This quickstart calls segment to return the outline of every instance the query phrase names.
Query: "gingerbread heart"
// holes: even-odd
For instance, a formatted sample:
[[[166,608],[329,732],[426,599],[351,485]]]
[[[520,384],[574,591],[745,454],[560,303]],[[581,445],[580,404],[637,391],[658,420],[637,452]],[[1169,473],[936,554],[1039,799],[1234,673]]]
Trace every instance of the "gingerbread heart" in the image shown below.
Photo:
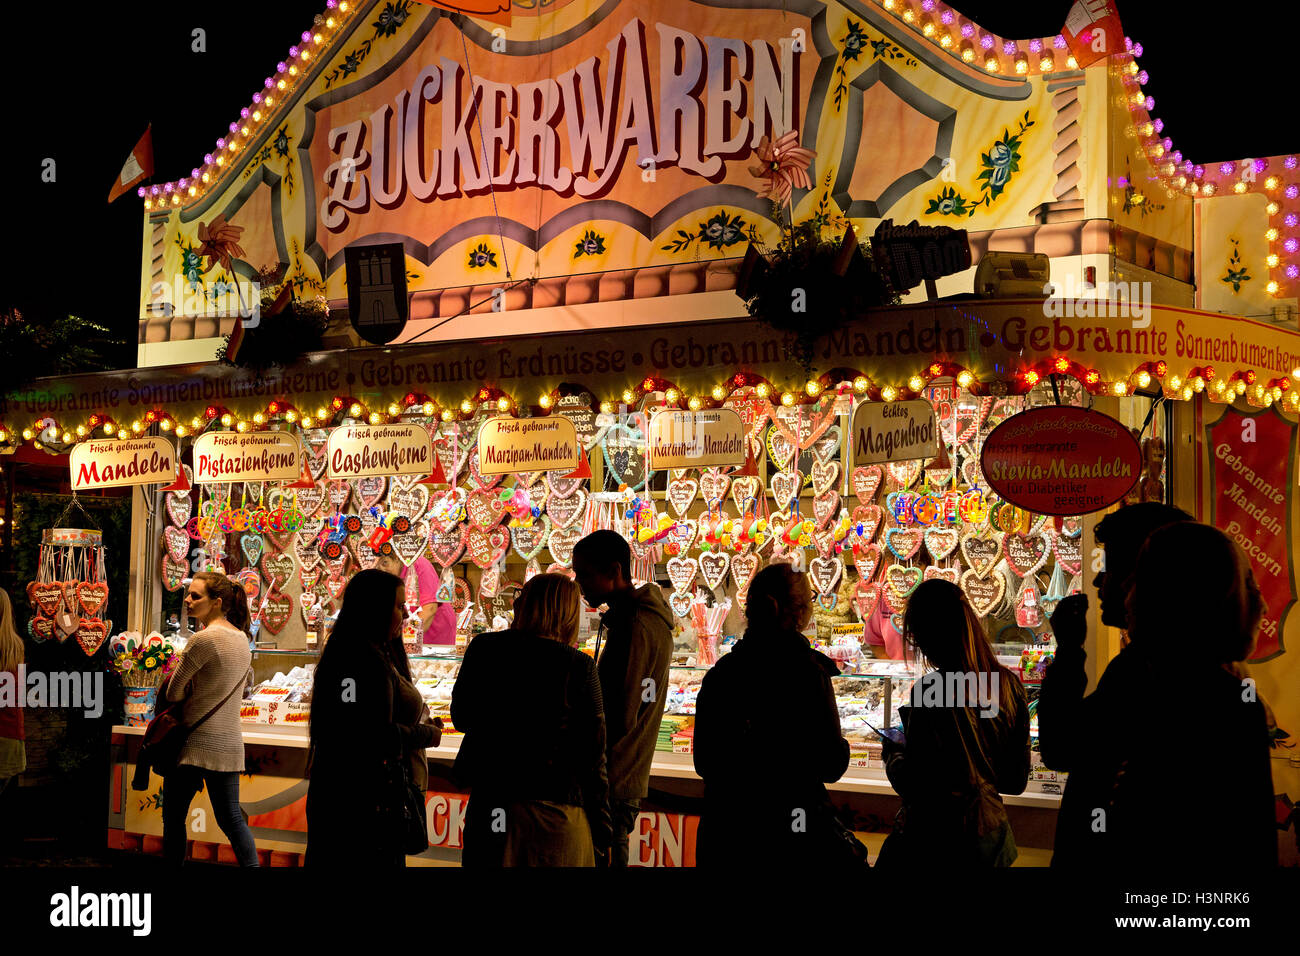
[[[1052,542],[1057,564],[1063,571],[1072,576],[1081,574],[1082,568],[1082,543],[1080,538],[1067,536],[1062,533],[1054,536]]]
[[[304,455],[309,473],[314,481],[320,481],[326,470],[327,462],[327,455],[325,449],[318,452],[305,449]]]
[[[811,470],[812,487],[815,495],[821,495],[829,491],[834,487],[839,475],[839,464],[834,462],[815,461]]]
[[[838,425],[833,425],[826,430],[825,434],[813,441],[811,446],[815,457],[819,463],[829,463],[839,449],[842,435]]]
[[[900,560],[910,560],[917,554],[923,540],[923,533],[921,529],[889,528],[885,534],[885,546]]]
[[[55,623],[52,619],[37,615],[31,621],[29,627],[33,637],[36,641],[41,642],[47,641],[55,637],[56,633]]]
[[[264,551],[264,543],[262,537],[256,534],[246,534],[241,536],[239,540],[241,552],[247,565],[254,567],[258,564]]]
[[[699,487],[706,503],[711,507],[716,507],[724,500],[731,482],[730,476],[715,468],[703,470],[699,482]]]
[[[975,576],[982,579],[987,577],[997,563],[1001,555],[1001,536],[996,533],[987,533],[982,535],[967,535],[962,538],[960,546],[961,552],[968,566]]]
[[[854,467],[851,477],[851,482],[854,495],[862,505],[870,505],[875,499],[879,491],[883,478],[883,469],[878,465]]]
[[[188,493],[179,497],[175,493],[166,495],[165,505],[170,520],[176,527],[184,527],[189,521],[192,514],[192,500]]]
[[[730,564],[731,575],[738,592],[747,592],[750,584],[758,570],[759,560],[757,554],[739,554],[732,557]]]
[[[351,555],[360,570],[367,570],[377,566],[379,557],[378,553],[361,541],[354,541],[351,545]]]
[[[556,529],[562,530],[567,529],[578,524],[585,515],[588,504],[588,493],[580,487],[565,497],[549,497],[546,506],[546,513],[550,516],[552,524]]]
[[[260,616],[262,628],[273,635],[278,635],[288,622],[293,612],[293,603],[290,598],[274,586],[267,595],[263,603]]]
[[[1058,533],[1058,537],[1063,535],[1068,538],[1077,538],[1081,536],[1083,529],[1082,520],[1077,517],[1067,517],[1062,519],[1061,527]]]
[[[443,568],[447,568],[458,561],[465,550],[467,529],[463,526],[454,526],[449,529],[441,529],[434,527],[430,533],[429,548],[434,563]]]
[[[798,471],[791,472],[781,471],[771,477],[769,481],[769,486],[778,509],[785,510],[789,507],[790,503],[798,494],[802,487],[803,481],[802,475]]]
[[[921,582],[924,571],[919,567],[896,564],[891,564],[885,568],[884,581],[889,602],[894,610],[902,610],[906,600]]]
[[[52,619],[58,614],[64,602],[62,584],[57,583],[37,583],[28,592],[33,596],[40,613],[46,617]]]
[[[550,492],[546,483],[541,480],[536,483],[526,486],[526,490],[531,508],[540,510],[544,508]]]
[[[919,459],[899,462],[889,462],[886,467],[889,476],[898,486],[900,490],[909,488],[916,482],[921,473],[923,462]]]
[[[162,561],[162,573],[161,580],[164,587],[169,591],[176,591],[184,588],[184,579],[188,574],[190,569],[187,563],[174,561],[169,554],[164,554]]]
[[[175,562],[184,562],[189,554],[190,544],[190,537],[183,529],[171,526],[163,528],[163,538],[167,553]]]
[[[731,484],[731,497],[738,513],[743,514],[752,508],[762,495],[762,484],[759,478],[754,476],[733,477]]]
[[[329,576],[341,576],[350,560],[350,553],[345,549],[337,558],[325,560],[323,563],[325,573]]]
[[[375,506],[383,499],[387,484],[386,478],[379,476],[359,478],[353,484],[355,497],[360,501],[363,509]]]
[[[345,578],[338,576],[332,576],[325,578],[324,583],[326,589],[329,594],[332,601],[337,601],[346,588],[347,582]]]
[[[414,522],[422,517],[428,507],[430,500],[429,486],[416,484],[406,488],[395,487],[390,489],[388,503],[389,509],[397,514],[404,515]]]
[[[429,502],[428,515],[433,526],[442,530],[450,530],[465,518],[468,494],[465,488],[459,487],[453,490],[431,498]]]
[[[820,596],[834,594],[839,581],[844,571],[844,565],[842,560],[836,557],[828,557],[819,555],[809,562],[809,576],[814,588]]]
[[[973,568],[962,573],[960,585],[972,607],[981,618],[985,617],[1003,602],[1005,596],[1006,582],[1001,573],[986,577],[977,574]]]
[[[506,515],[507,502],[503,501],[498,493],[480,490],[472,493],[467,497],[466,510],[471,525],[481,531],[487,531],[499,524]]]
[[[769,432],[766,444],[770,460],[777,470],[783,470],[791,464],[797,451],[796,442],[774,425]]]
[[[699,571],[699,565],[696,559],[688,557],[674,557],[667,560],[667,571],[669,579],[675,591],[680,593],[691,587]]]
[[[692,592],[688,591],[675,591],[668,597],[668,602],[675,615],[682,618],[688,617],[694,596]]]
[[[862,582],[869,582],[873,580],[880,566],[881,558],[880,546],[873,544],[855,546],[851,551],[855,568]]]
[[[321,560],[321,556],[315,542],[311,540],[305,541],[299,540],[294,543],[294,553],[300,566],[309,569],[319,564]]]
[[[319,515],[303,521],[299,528],[298,534],[300,540],[314,540],[319,538],[325,524],[325,516]]]
[[[568,567],[572,560],[573,547],[582,536],[582,530],[577,526],[564,529],[553,528],[547,542],[548,549],[553,559],[563,566]]]
[[[677,517],[681,518],[686,516],[697,495],[699,484],[695,479],[679,478],[670,482],[667,489],[666,497]]]
[[[941,528],[931,527],[925,529],[923,537],[926,548],[934,562],[942,561],[955,552],[960,542],[959,532],[954,528]]]
[[[306,519],[319,513],[326,499],[326,491],[323,485],[318,484],[311,488],[304,488],[294,489],[294,496],[298,509]]]
[[[839,493],[831,489],[815,496],[813,500],[813,510],[815,523],[819,526],[825,527],[838,513],[840,501]]]
[[[330,480],[326,485],[329,505],[336,514],[342,510],[352,495],[352,488],[350,482],[346,480]]]
[[[716,590],[722,583],[730,566],[731,558],[728,553],[715,551],[702,554],[698,560],[699,572],[709,590]]]
[[[878,584],[859,581],[855,589],[853,597],[853,606],[860,620],[864,622],[870,620],[880,602],[881,590]]]
[[[319,567],[315,567],[311,569],[299,569],[299,575],[302,591],[310,591],[315,585],[320,578],[325,569]]]
[[[396,554],[406,567],[410,567],[418,557],[424,553],[429,541],[431,529],[430,523],[426,520],[413,523],[409,532],[393,536],[390,541]]]
[[[530,526],[519,526],[511,528],[512,545],[517,554],[525,561],[530,561],[537,556],[545,545],[552,527],[549,516],[545,514],[533,520]]]
[[[499,475],[484,476],[479,469],[479,454],[470,454],[469,459],[469,472],[468,477],[472,487],[478,490],[490,490],[499,484],[505,475]]]
[[[955,585],[959,585],[960,569],[955,567],[946,568],[942,568],[934,566],[927,566],[924,570],[923,580],[941,579],[946,580]]]
[[[861,505],[854,508],[851,517],[850,533],[854,538],[855,543],[869,544],[874,541],[884,516],[883,508],[876,505]]]
[[[102,621],[92,619],[82,618],[76,630],[76,641],[88,656],[93,656],[103,644],[107,638],[107,625]]]
[[[287,583],[294,572],[294,560],[292,556],[283,552],[265,554],[261,561],[261,568],[263,576],[273,589],[279,590]]]
[[[83,582],[78,584],[77,589],[78,602],[85,615],[92,618],[98,618],[107,600],[109,589],[107,583],[89,583]]]
[[[583,479],[562,477],[569,472],[562,470],[548,471],[546,475],[546,482],[551,494],[555,497],[562,498],[570,496],[573,492],[579,488]]]
[[[980,472],[978,459],[973,457],[969,457],[962,462],[961,469],[961,475],[966,484],[973,488],[979,487],[982,483],[982,476]]]
[[[684,554],[692,547],[698,532],[698,522],[694,519],[679,519],[674,525],[668,536],[664,540],[666,554]],[[671,549],[676,548],[675,552]]]
[[[1003,537],[1003,553],[1011,570],[1019,577],[1026,577],[1043,567],[1049,556],[1050,546],[1046,537],[1040,533],[1026,535],[1010,532]]]

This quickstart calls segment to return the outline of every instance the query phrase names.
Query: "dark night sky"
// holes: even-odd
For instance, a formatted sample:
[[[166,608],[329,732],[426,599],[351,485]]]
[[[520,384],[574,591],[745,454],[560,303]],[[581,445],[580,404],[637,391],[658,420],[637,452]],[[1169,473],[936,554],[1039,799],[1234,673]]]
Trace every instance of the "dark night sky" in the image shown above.
[[[11,51],[21,44],[48,57],[25,67],[11,60],[7,142],[0,152],[0,170],[7,206],[0,287],[0,309],[16,304],[29,318],[69,311],[108,325],[129,342],[117,361],[134,366],[142,216],[141,202],[131,193],[110,207],[104,201],[121,164],[148,123],[152,122],[158,182],[187,176],[314,17],[325,10],[324,0],[238,0],[191,6],[142,1],[73,15],[80,25],[52,23],[48,4],[14,5],[4,11]],[[1146,88],[1176,147],[1197,163],[1300,150],[1300,134],[1291,122],[1291,92],[1282,75],[1291,55],[1290,31],[1269,28],[1270,17],[1257,6],[1250,16],[1204,15],[1191,6],[1143,0],[1120,0],[1119,11],[1127,33],[1146,48],[1140,65],[1152,76]],[[992,33],[1018,38],[1053,35],[1063,24],[1071,0],[957,0],[956,7]],[[206,29],[207,52],[191,52],[191,30]],[[56,160],[56,182],[41,182],[42,161]],[[1273,19],[1294,17],[1289,4],[1277,3]],[[641,17],[652,16],[652,4],[637,5]]]

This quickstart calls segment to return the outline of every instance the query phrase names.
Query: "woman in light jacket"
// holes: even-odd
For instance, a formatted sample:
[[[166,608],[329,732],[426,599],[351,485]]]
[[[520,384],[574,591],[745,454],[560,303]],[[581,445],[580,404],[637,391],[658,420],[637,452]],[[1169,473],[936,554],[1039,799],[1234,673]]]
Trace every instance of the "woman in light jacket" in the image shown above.
[[[250,618],[245,590],[219,572],[201,572],[195,575],[184,598],[187,615],[199,621],[202,629],[189,640],[178,668],[165,688],[168,701],[184,701],[183,722],[191,727],[219,704],[218,709],[190,734],[181,753],[177,769],[163,779],[164,857],[171,864],[181,864],[186,857],[188,813],[195,794],[206,785],[216,822],[229,840],[240,866],[259,866],[257,850],[239,802],[239,777],[244,769],[244,751],[240,719],[241,693],[232,689],[246,681],[251,664],[248,634]]]

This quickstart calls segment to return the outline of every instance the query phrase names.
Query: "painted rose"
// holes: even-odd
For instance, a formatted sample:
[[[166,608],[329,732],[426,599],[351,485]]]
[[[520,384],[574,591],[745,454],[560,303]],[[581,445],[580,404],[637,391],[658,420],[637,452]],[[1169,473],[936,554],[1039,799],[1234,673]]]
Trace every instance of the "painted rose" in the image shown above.
[[[990,182],[992,186],[1003,186],[1010,176],[1010,166],[1014,157],[1013,153],[1007,144],[1001,141],[997,141],[993,145],[989,153],[990,162],[993,168],[993,172]]]

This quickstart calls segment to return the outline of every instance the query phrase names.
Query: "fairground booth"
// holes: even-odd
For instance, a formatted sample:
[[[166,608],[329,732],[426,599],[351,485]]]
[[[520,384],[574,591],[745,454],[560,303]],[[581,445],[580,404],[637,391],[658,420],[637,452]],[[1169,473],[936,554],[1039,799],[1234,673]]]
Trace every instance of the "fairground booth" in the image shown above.
[[[631,850],[638,865],[692,866],[702,787],[691,759],[694,702],[704,673],[743,631],[747,585],[763,565],[784,560],[807,572],[817,603],[813,639],[841,668],[833,682],[852,766],[829,791],[875,852],[899,804],[882,771],[876,728],[892,727],[918,670],[898,630],[909,593],[924,579],[943,576],[964,588],[1004,663],[1022,676],[1032,701],[1053,647],[1047,616],[1068,593],[1090,594],[1089,680],[1118,652],[1122,634],[1097,620],[1095,522],[1126,502],[1167,501],[1225,529],[1248,553],[1269,608],[1249,671],[1279,720],[1274,765],[1283,860],[1296,860],[1290,801],[1300,796],[1300,766],[1284,734],[1299,725],[1293,615],[1300,242],[1297,156],[1183,158],[1143,90],[1142,51],[1113,15],[1045,37],[996,37],[952,7],[929,0],[419,2],[329,0],[280,61],[248,75],[250,99],[238,115],[207,117],[219,139],[172,180],[143,187],[138,370],[45,382],[4,402],[4,442],[67,456],[74,489],[133,485],[131,551],[129,615],[110,629],[96,613],[94,536],[55,528],[32,593],[34,638],[73,641],[125,675],[129,722],[114,729],[108,843],[155,854],[161,846],[160,779],[144,794],[128,788],[143,727],[169,653],[191,632],[180,605],[187,576],[209,566],[239,577],[255,611],[254,682],[246,689],[243,805],[267,864],[297,865],[306,846],[305,765],[311,674],[350,576],[388,552],[435,567],[438,599],[457,608],[456,644],[407,643],[422,695],[449,730],[430,756],[429,848],[410,863],[455,864],[468,796],[450,775],[459,740],[447,712],[461,654],[478,633],[507,626],[517,588],[534,573],[568,573],[575,541],[597,527],[627,536],[638,580],[658,582],[676,617],[675,656],[651,785]],[[1023,866],[1048,863],[1063,780],[1035,756],[1029,790],[1006,799]],[[195,816],[193,857],[233,859],[210,814]],[[760,791],[789,756],[774,752],[753,774]],[[783,687],[770,686],[771,719],[782,720]],[[594,639],[598,615],[587,613],[580,640]]]

